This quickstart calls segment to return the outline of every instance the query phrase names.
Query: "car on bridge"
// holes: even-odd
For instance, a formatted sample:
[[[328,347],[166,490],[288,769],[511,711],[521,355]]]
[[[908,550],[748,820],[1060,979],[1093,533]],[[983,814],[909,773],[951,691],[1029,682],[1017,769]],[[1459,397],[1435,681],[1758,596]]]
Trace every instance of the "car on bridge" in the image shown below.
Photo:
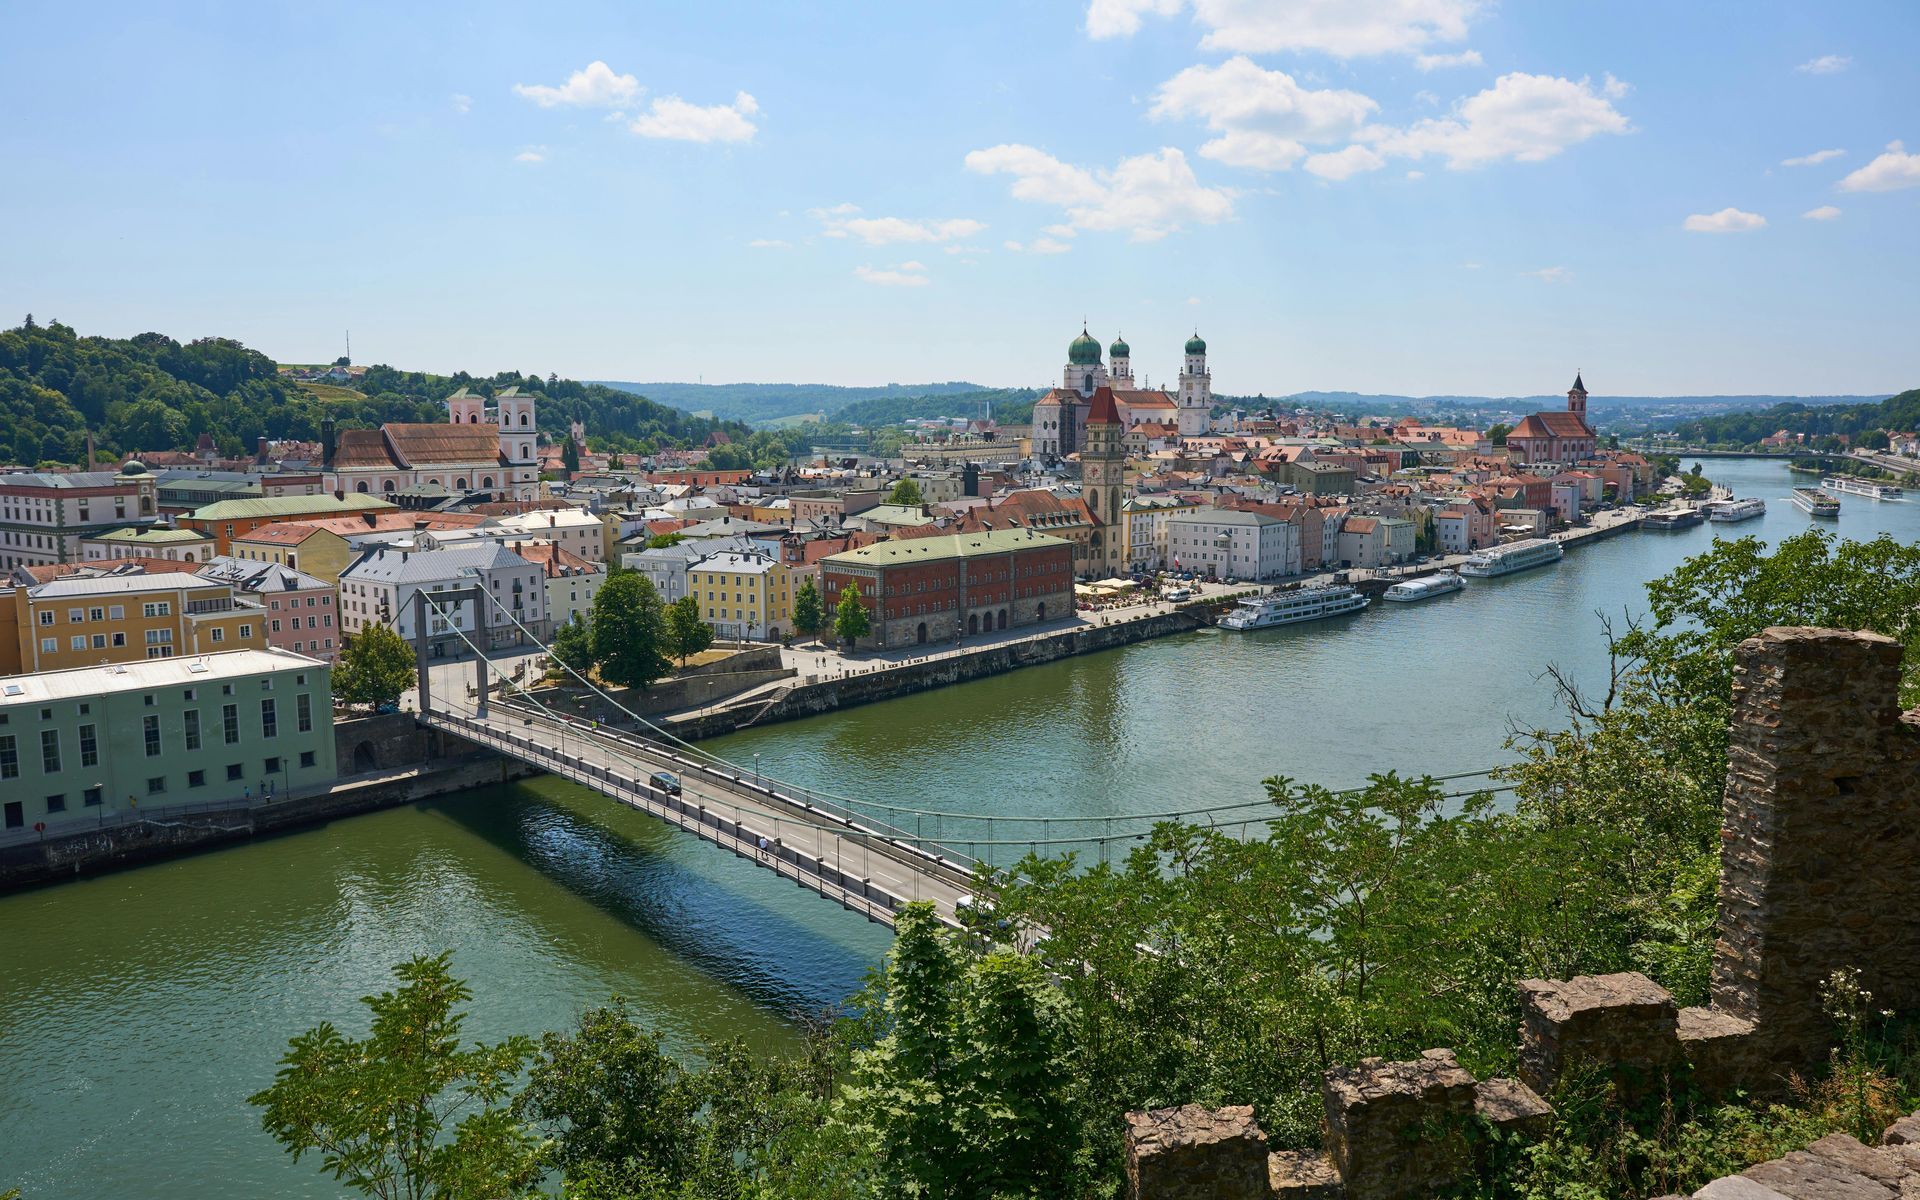
[[[660,771],[652,774],[649,778],[649,783],[654,789],[667,795],[678,796],[682,794],[682,783],[674,774],[664,771]]]

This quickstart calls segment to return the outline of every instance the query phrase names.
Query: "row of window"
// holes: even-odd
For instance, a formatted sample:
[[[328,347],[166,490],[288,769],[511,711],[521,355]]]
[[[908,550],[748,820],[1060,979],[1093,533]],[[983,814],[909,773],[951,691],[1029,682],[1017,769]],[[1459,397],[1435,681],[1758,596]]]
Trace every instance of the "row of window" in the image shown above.
[[[262,780],[262,795],[271,794],[275,781],[271,777],[285,769],[285,760],[279,756],[271,756],[262,760],[262,771],[267,778]],[[22,827],[25,822],[24,803],[17,801],[6,803],[4,811],[4,827],[10,829]],[[44,796],[43,813],[51,816],[68,810],[67,793],[56,793]],[[80,793],[82,807],[98,807],[104,802],[100,786],[89,786]],[[163,795],[168,791],[166,775],[145,779],[145,791],[148,796]],[[207,772],[203,769],[192,769],[186,775],[187,789],[201,788],[207,785]],[[245,774],[245,763],[232,763],[225,766],[225,778],[228,782],[241,781]],[[317,763],[317,751],[303,751],[297,756],[300,768],[313,768]],[[246,790],[251,793],[251,785]]]
[[[40,730],[42,773],[55,774],[63,769],[63,749],[60,729]],[[93,767],[99,764],[97,725],[89,723],[78,726],[77,733],[80,767]],[[165,750],[160,715],[152,714],[143,717],[143,745],[145,757],[160,757]],[[21,774],[16,735],[0,735],[0,779],[16,778]],[[202,748],[201,713],[197,708],[183,711],[182,732],[184,749],[194,752]],[[236,744],[241,737],[238,704],[226,704],[221,707],[221,735],[225,744]],[[267,698],[260,701],[261,737],[269,739],[277,737],[279,722],[275,699]],[[299,733],[310,733],[314,727],[310,693],[296,695],[296,722]]]

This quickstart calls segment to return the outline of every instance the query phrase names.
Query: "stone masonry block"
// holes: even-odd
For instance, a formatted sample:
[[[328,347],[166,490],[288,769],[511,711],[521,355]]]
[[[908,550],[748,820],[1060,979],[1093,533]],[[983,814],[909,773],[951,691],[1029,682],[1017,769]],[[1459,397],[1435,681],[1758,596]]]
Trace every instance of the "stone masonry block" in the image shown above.
[[[1674,1062],[1678,1054],[1678,1013],[1671,994],[1642,974],[1629,972],[1597,976],[1577,976],[1570,980],[1523,980],[1518,983],[1523,1009],[1519,1058],[1521,1080],[1537,1093],[1549,1096],[1567,1068],[1584,1061],[1608,1065],[1623,1086],[1640,1086]]]
[[[1763,1076],[1772,1069],[1764,1049],[1755,1038],[1753,1021],[1711,1007],[1690,1007],[1679,1010],[1677,1030],[1681,1053],[1692,1066],[1694,1086],[1711,1095],[1725,1095]]]
[[[1268,1162],[1269,1194],[1272,1200],[1342,1200],[1344,1189],[1330,1159],[1324,1153],[1307,1151],[1277,1151],[1270,1154]]]
[[[1757,1165],[1742,1172],[1743,1176],[1792,1200],[1896,1200],[1897,1190],[1827,1158],[1804,1152],[1792,1152],[1781,1158]]]
[[[1482,1120],[1500,1130],[1537,1136],[1543,1133],[1553,1117],[1554,1109],[1535,1092],[1517,1080],[1497,1078],[1478,1083],[1475,1094],[1475,1111]]]
[[[1324,1085],[1330,1155],[1350,1200],[1391,1200],[1424,1196],[1460,1177],[1472,1160],[1467,1129],[1474,1113],[1477,1080],[1459,1065],[1451,1050],[1437,1049],[1412,1062],[1388,1062],[1371,1058],[1354,1067],[1329,1070]]]
[[[1920,1112],[1895,1121],[1882,1135],[1882,1144],[1886,1146],[1920,1145]]]
[[[1211,1109],[1195,1105],[1182,1106],[1127,1114],[1126,1159],[1130,1200],[1266,1200],[1268,1193],[1268,1147],[1250,1105]]]

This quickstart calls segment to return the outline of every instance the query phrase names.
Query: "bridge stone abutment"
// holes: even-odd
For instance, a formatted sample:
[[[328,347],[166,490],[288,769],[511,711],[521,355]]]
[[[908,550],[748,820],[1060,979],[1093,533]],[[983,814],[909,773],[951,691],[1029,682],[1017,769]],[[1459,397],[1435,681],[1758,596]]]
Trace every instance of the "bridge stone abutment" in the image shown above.
[[[1738,646],[1722,832],[1722,877],[1710,1006],[1681,1009],[1661,986],[1639,973],[1521,981],[1520,1079],[1476,1081],[1442,1050],[1410,1063],[1367,1062],[1328,1072],[1325,1093],[1329,1153],[1270,1152],[1267,1197],[1411,1200],[1467,1173],[1472,1161],[1468,1141],[1448,1133],[1470,1120],[1530,1133],[1552,1116],[1542,1097],[1574,1067],[1602,1069],[1627,1091],[1660,1085],[1677,1070],[1707,1093],[1779,1091],[1788,1073],[1818,1067],[1835,1035],[1821,992],[1834,971],[1855,970],[1876,1007],[1920,1012],[1920,714],[1900,711],[1901,646],[1877,634],[1788,626],[1768,630]],[[1229,1155],[1238,1163],[1265,1141],[1249,1111],[1189,1108],[1131,1116],[1156,1118],[1155,1137],[1127,1141],[1131,1200],[1261,1194],[1236,1190],[1194,1190],[1183,1179],[1214,1177]],[[1697,1192],[1698,1197],[1801,1194],[1782,1182],[1813,1172],[1913,1172],[1911,1187],[1920,1190],[1920,1116],[1889,1129],[1885,1151],[1830,1140]],[[1237,1113],[1235,1139],[1200,1137],[1225,1113]]]

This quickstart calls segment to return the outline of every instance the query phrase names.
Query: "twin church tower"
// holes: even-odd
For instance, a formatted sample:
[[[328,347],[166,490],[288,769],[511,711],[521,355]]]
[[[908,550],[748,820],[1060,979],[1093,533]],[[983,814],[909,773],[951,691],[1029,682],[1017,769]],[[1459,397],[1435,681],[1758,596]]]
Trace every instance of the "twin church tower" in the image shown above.
[[[1206,342],[1196,333],[1186,341],[1177,393],[1137,387],[1131,367],[1130,346],[1120,337],[1107,348],[1107,364],[1103,364],[1101,345],[1084,329],[1070,344],[1061,384],[1036,402],[1033,418],[1032,451],[1036,458],[1059,458],[1083,448],[1089,409],[1096,392],[1103,388],[1111,390],[1121,432],[1145,424],[1172,426],[1180,437],[1196,437],[1208,432],[1212,397]]]

